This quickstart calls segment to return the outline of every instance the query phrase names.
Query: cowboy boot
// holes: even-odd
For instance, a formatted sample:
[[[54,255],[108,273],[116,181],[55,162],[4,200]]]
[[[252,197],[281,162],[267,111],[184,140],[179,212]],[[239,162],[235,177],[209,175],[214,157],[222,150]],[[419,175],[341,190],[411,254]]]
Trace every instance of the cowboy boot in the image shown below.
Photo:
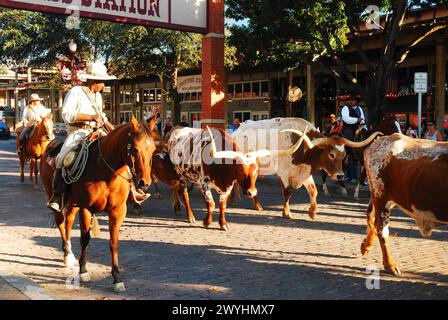
[[[53,182],[52,180],[53,195],[47,207],[57,212],[61,212],[63,207],[62,204],[63,198],[65,191],[65,182],[62,176],[62,169],[56,169],[54,173]]]
[[[19,147],[17,151],[18,156],[20,157],[24,155],[24,146],[25,142],[23,138],[21,140],[19,137]]]

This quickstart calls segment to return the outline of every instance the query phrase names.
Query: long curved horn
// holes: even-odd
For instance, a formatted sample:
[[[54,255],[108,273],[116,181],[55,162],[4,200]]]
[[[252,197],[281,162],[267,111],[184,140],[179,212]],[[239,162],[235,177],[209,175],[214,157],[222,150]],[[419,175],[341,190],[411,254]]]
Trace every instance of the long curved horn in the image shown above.
[[[376,137],[381,136],[384,134],[378,131],[374,133],[366,139],[360,142],[354,142],[349,140],[345,138],[342,139],[344,139],[344,143],[347,147],[354,148],[362,148],[370,144]]]
[[[306,134],[306,131],[307,129],[304,130],[304,132],[294,129],[286,129],[281,131],[282,132],[292,132],[304,138],[303,140],[307,145],[309,149],[313,148],[314,146],[314,142],[312,142]],[[308,128],[308,127],[309,126],[305,127]]]
[[[212,133],[209,127],[207,125],[207,129],[211,138],[211,142],[210,155],[213,158],[226,158],[231,159],[242,158],[243,156],[240,152],[230,151],[217,151],[215,141]]]
[[[260,150],[253,152],[247,153],[254,156],[258,158],[260,158],[268,156],[287,156],[292,154],[296,151],[297,151],[300,146],[304,140],[306,136],[302,134],[302,136],[293,146],[286,150]],[[306,132],[306,131],[308,127],[307,125],[304,132]]]

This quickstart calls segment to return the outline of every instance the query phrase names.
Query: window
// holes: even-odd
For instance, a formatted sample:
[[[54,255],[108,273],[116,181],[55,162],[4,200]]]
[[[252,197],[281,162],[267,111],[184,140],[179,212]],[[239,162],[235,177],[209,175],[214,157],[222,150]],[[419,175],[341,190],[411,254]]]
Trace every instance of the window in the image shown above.
[[[268,112],[262,111],[264,112],[253,112],[252,115],[252,120],[254,120],[255,121],[268,119]]]
[[[252,85],[252,97],[255,98],[260,96],[260,82],[253,82]]]
[[[122,124],[130,122],[132,115],[132,111],[121,111],[120,114],[120,124]],[[139,111],[135,111],[134,115],[139,122],[140,119],[140,113]]]
[[[245,99],[258,98],[265,97],[269,97],[269,88],[268,81],[251,81],[253,82],[248,82],[228,84],[227,90],[228,98]]]
[[[237,112],[233,112],[234,117],[234,121],[237,117],[240,121],[241,122],[245,122],[243,121],[250,120],[251,118],[251,112],[249,111],[239,111]]]
[[[261,84],[261,96],[264,97],[269,97],[269,88],[268,81],[262,81]]]
[[[235,96],[235,85],[233,84],[229,84],[228,87],[228,96],[234,98]]]
[[[185,102],[196,102],[201,101],[202,97],[202,96],[201,92],[190,92],[192,93],[187,93],[181,94],[182,101]]]
[[[243,84],[244,97],[246,98],[250,98],[251,96],[251,83],[248,82]]]
[[[120,103],[123,104],[127,104],[131,103],[131,91],[125,89],[120,91]]]
[[[242,89],[243,89],[242,83],[237,83],[239,84],[235,84],[235,98],[243,98],[243,93]]]
[[[190,123],[192,127],[199,128],[200,128],[201,113],[200,112],[196,113],[194,112],[190,112],[189,115],[189,123]]]
[[[162,93],[161,89],[157,89],[155,88],[153,89],[144,89],[143,92],[143,102],[160,102],[162,99]]]

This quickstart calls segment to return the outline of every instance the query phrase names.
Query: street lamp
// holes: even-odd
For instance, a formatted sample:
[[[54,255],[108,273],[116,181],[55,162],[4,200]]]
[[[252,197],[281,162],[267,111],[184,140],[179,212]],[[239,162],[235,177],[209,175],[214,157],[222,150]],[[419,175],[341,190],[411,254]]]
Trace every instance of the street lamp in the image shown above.
[[[69,49],[71,53],[71,71],[72,75],[71,79],[72,81],[72,85],[76,86],[77,84],[77,74],[75,57],[77,46],[76,42],[73,41],[75,40],[70,40],[69,45]]]

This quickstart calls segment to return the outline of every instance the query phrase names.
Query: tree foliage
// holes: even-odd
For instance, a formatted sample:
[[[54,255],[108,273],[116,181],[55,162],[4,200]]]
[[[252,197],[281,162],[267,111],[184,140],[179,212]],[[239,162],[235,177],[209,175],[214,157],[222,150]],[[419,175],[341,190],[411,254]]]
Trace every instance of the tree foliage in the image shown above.
[[[272,1],[268,0],[228,0],[226,15],[236,20],[243,20],[248,22],[230,28],[232,35],[231,43],[237,47],[239,62],[249,65],[265,65],[279,67],[288,70],[307,63],[314,63],[320,65],[351,88],[353,92],[363,95],[369,110],[372,122],[380,121],[384,109],[386,84],[389,77],[406,58],[411,50],[433,33],[446,28],[446,23],[434,17],[433,21],[418,34],[415,34],[415,39],[403,47],[396,46],[398,39],[408,31],[404,23],[406,17],[415,11],[424,8],[431,8],[435,13],[436,7],[447,6],[448,0],[428,1],[413,1],[397,0],[366,1],[356,0],[343,2],[327,0],[305,0],[301,1],[287,0]],[[372,5],[377,6],[385,19],[384,30],[374,32],[381,32],[381,49],[374,57],[364,48],[359,26],[366,23],[366,19],[371,14],[365,10]],[[356,46],[359,57],[368,72],[365,83],[357,82],[346,66],[351,62],[344,60],[344,50],[349,42]]]

